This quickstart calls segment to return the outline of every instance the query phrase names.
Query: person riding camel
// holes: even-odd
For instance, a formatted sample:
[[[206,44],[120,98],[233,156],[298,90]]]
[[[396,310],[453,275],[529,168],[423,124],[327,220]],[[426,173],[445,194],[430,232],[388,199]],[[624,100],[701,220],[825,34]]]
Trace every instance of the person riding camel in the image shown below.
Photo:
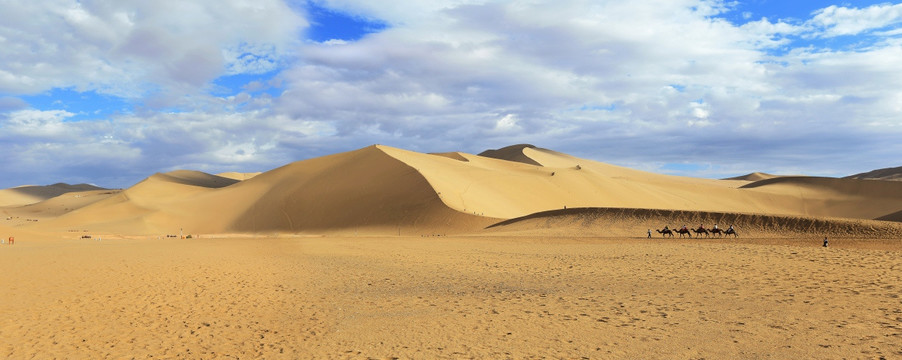
[[[688,230],[688,229],[687,225],[684,224],[684,225],[681,230],[689,231]]]
[[[718,230],[718,225],[716,224],[714,224],[713,227],[714,230]]]
[[[700,226],[698,228],[699,231],[705,230],[703,224],[700,224]]]

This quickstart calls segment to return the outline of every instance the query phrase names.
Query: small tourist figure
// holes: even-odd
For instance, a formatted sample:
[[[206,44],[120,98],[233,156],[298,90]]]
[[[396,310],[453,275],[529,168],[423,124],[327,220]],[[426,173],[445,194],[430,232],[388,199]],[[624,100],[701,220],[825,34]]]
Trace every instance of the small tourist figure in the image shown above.
[[[647,234],[648,234],[648,238],[651,238],[652,236],[651,230],[649,228]]]
[[[825,235],[823,242],[823,247],[828,247],[828,239]]]

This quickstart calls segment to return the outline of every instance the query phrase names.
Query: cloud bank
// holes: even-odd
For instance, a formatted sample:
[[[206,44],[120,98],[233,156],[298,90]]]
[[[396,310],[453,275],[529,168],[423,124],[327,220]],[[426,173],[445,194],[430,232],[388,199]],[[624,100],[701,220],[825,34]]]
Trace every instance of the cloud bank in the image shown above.
[[[53,1],[24,3],[0,0],[0,58],[11,60],[0,63],[0,141],[7,155],[0,163],[11,171],[0,188],[30,183],[91,182],[104,186],[127,186],[153,172],[185,168],[207,171],[263,171],[294,161],[379,143],[425,152],[458,150],[472,152],[525,142],[596,160],[659,172],[718,177],[757,171],[822,175],[843,175],[895,165],[902,153],[902,70],[902,4],[885,4],[858,8],[835,5],[813,10],[809,18],[796,21],[750,17],[743,23],[728,20],[733,3],[713,0],[641,1],[433,1],[419,2],[317,1],[315,5],[364,21],[377,21],[388,26],[358,39],[308,40],[304,33],[315,21],[303,4],[276,1],[158,2]],[[34,108],[22,98],[62,88],[126,98],[134,110],[98,118],[85,118],[62,107]]]

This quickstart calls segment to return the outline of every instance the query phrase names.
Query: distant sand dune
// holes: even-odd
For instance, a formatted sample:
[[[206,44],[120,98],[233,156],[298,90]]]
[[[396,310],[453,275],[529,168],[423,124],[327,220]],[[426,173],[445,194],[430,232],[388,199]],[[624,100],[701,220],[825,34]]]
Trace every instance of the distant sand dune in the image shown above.
[[[857,174],[849,176],[846,178],[859,179],[882,180],[895,181],[902,181],[902,167],[895,167],[891,168],[885,168]]]
[[[0,189],[0,207],[22,206],[37,203],[66,193],[95,190],[101,190],[104,189],[93,185],[85,184],[72,185],[63,183],[52,184],[54,185],[42,186],[23,186],[7,189]]]
[[[902,204],[902,182],[876,181],[815,177],[787,176],[758,181],[740,187],[744,189],[752,189],[767,193],[792,194],[798,197],[798,203],[806,207],[800,212],[807,215],[843,217],[867,219],[876,219],[901,210]]]

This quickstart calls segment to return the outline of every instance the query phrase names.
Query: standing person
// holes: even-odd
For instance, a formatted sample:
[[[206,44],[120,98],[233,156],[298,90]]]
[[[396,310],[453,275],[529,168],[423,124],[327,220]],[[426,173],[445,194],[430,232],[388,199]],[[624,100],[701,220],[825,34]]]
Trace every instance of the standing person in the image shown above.
[[[823,240],[823,247],[828,247],[828,238],[825,236]]]
[[[651,238],[652,236],[651,230],[649,229],[648,228],[647,235],[648,233],[648,238]]]

